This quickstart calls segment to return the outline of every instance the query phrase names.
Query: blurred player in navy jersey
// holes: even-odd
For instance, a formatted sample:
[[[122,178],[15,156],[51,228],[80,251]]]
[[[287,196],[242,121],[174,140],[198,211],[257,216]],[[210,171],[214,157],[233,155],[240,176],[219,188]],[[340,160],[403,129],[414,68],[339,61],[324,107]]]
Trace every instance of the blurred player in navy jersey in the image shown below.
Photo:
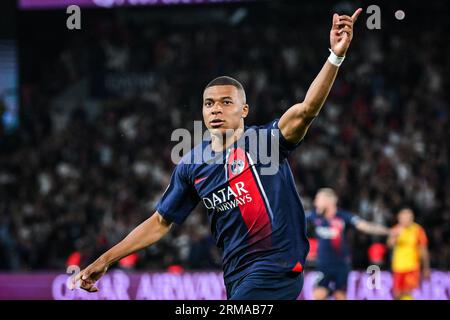
[[[173,223],[181,224],[200,201],[206,207],[212,234],[218,247],[223,251],[224,280],[228,299],[296,299],[300,294],[303,284],[303,267],[309,248],[307,237],[304,212],[287,159],[289,155],[301,142],[313,120],[317,116],[326,99],[353,37],[353,25],[362,9],[358,9],[352,16],[334,14],[330,34],[330,55],[308,90],[304,101],[293,105],[279,118],[265,125],[248,127],[243,124],[249,110],[244,89],[238,81],[229,77],[220,77],[212,80],[203,91],[203,120],[211,136],[211,140],[202,142],[184,156],[175,168],[169,185],[156,207],[156,212],[131,232],[126,238],[102,255],[74,278],[74,284],[80,282],[80,287],[90,292],[99,291],[95,284],[114,262],[161,239],[170,229]],[[276,147],[276,152],[272,158],[277,164],[277,170],[269,174],[263,174],[268,164],[262,163],[260,150],[251,148],[255,132],[256,138],[266,150]],[[206,156],[198,162],[198,155]]]
[[[315,229],[315,234],[318,241],[316,269],[319,273],[319,278],[313,292],[313,296],[315,300],[320,300],[327,299],[331,292],[336,300],[342,300],[346,299],[346,288],[348,275],[351,269],[351,258],[346,236],[348,227],[353,226],[358,230],[365,233],[375,235],[389,235],[389,229],[381,225],[371,223],[366,221],[359,217],[337,207],[338,197],[332,188],[323,188],[318,191],[314,200],[314,204],[315,210],[306,215],[308,223],[313,225]]]

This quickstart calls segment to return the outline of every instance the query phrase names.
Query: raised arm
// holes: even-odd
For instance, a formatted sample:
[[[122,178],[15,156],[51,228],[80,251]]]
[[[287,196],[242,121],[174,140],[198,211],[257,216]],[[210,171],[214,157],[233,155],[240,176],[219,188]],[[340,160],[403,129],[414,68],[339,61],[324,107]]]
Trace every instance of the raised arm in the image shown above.
[[[89,292],[97,292],[98,289],[95,284],[106,272],[111,264],[112,264],[134,252],[138,251],[153,244],[162,238],[170,229],[172,224],[168,222],[156,211],[152,216],[140,224],[133,230],[121,241],[99,257],[99,258],[74,277],[72,284],[74,289],[77,282],[80,281],[80,287]]]
[[[279,120],[279,127],[283,136],[290,142],[297,143],[302,140],[314,118],[318,115],[328,95],[336,77],[338,69],[337,62],[343,56],[344,58],[353,37],[353,24],[363,10],[359,7],[352,16],[334,14],[332,26],[330,33],[330,47],[332,52],[319,73],[310,86],[303,102],[295,104],[286,111]]]

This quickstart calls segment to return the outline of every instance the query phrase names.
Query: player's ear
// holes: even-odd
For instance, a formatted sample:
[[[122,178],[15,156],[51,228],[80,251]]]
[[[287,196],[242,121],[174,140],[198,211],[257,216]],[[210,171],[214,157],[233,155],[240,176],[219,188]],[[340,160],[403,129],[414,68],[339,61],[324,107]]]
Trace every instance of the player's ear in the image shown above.
[[[248,114],[249,110],[249,106],[248,104],[244,104],[242,109],[242,113],[241,117],[244,118],[246,118]]]

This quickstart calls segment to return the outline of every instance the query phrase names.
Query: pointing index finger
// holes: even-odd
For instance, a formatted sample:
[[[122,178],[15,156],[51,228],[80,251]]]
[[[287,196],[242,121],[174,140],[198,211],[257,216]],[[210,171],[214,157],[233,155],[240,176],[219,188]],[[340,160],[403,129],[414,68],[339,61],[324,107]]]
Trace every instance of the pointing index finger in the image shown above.
[[[354,13],[351,18],[352,18],[352,19],[354,23],[363,10],[362,8],[358,8]]]

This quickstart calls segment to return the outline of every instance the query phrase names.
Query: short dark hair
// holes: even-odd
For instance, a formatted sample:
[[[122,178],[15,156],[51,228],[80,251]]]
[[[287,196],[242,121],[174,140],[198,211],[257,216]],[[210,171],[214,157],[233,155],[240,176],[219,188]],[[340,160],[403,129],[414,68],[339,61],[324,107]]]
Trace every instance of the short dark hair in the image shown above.
[[[219,76],[208,83],[204,90],[205,90],[210,87],[214,86],[227,85],[231,85],[237,88],[242,94],[244,103],[246,103],[246,96],[244,88],[241,83],[237,80],[231,77],[227,76]]]

